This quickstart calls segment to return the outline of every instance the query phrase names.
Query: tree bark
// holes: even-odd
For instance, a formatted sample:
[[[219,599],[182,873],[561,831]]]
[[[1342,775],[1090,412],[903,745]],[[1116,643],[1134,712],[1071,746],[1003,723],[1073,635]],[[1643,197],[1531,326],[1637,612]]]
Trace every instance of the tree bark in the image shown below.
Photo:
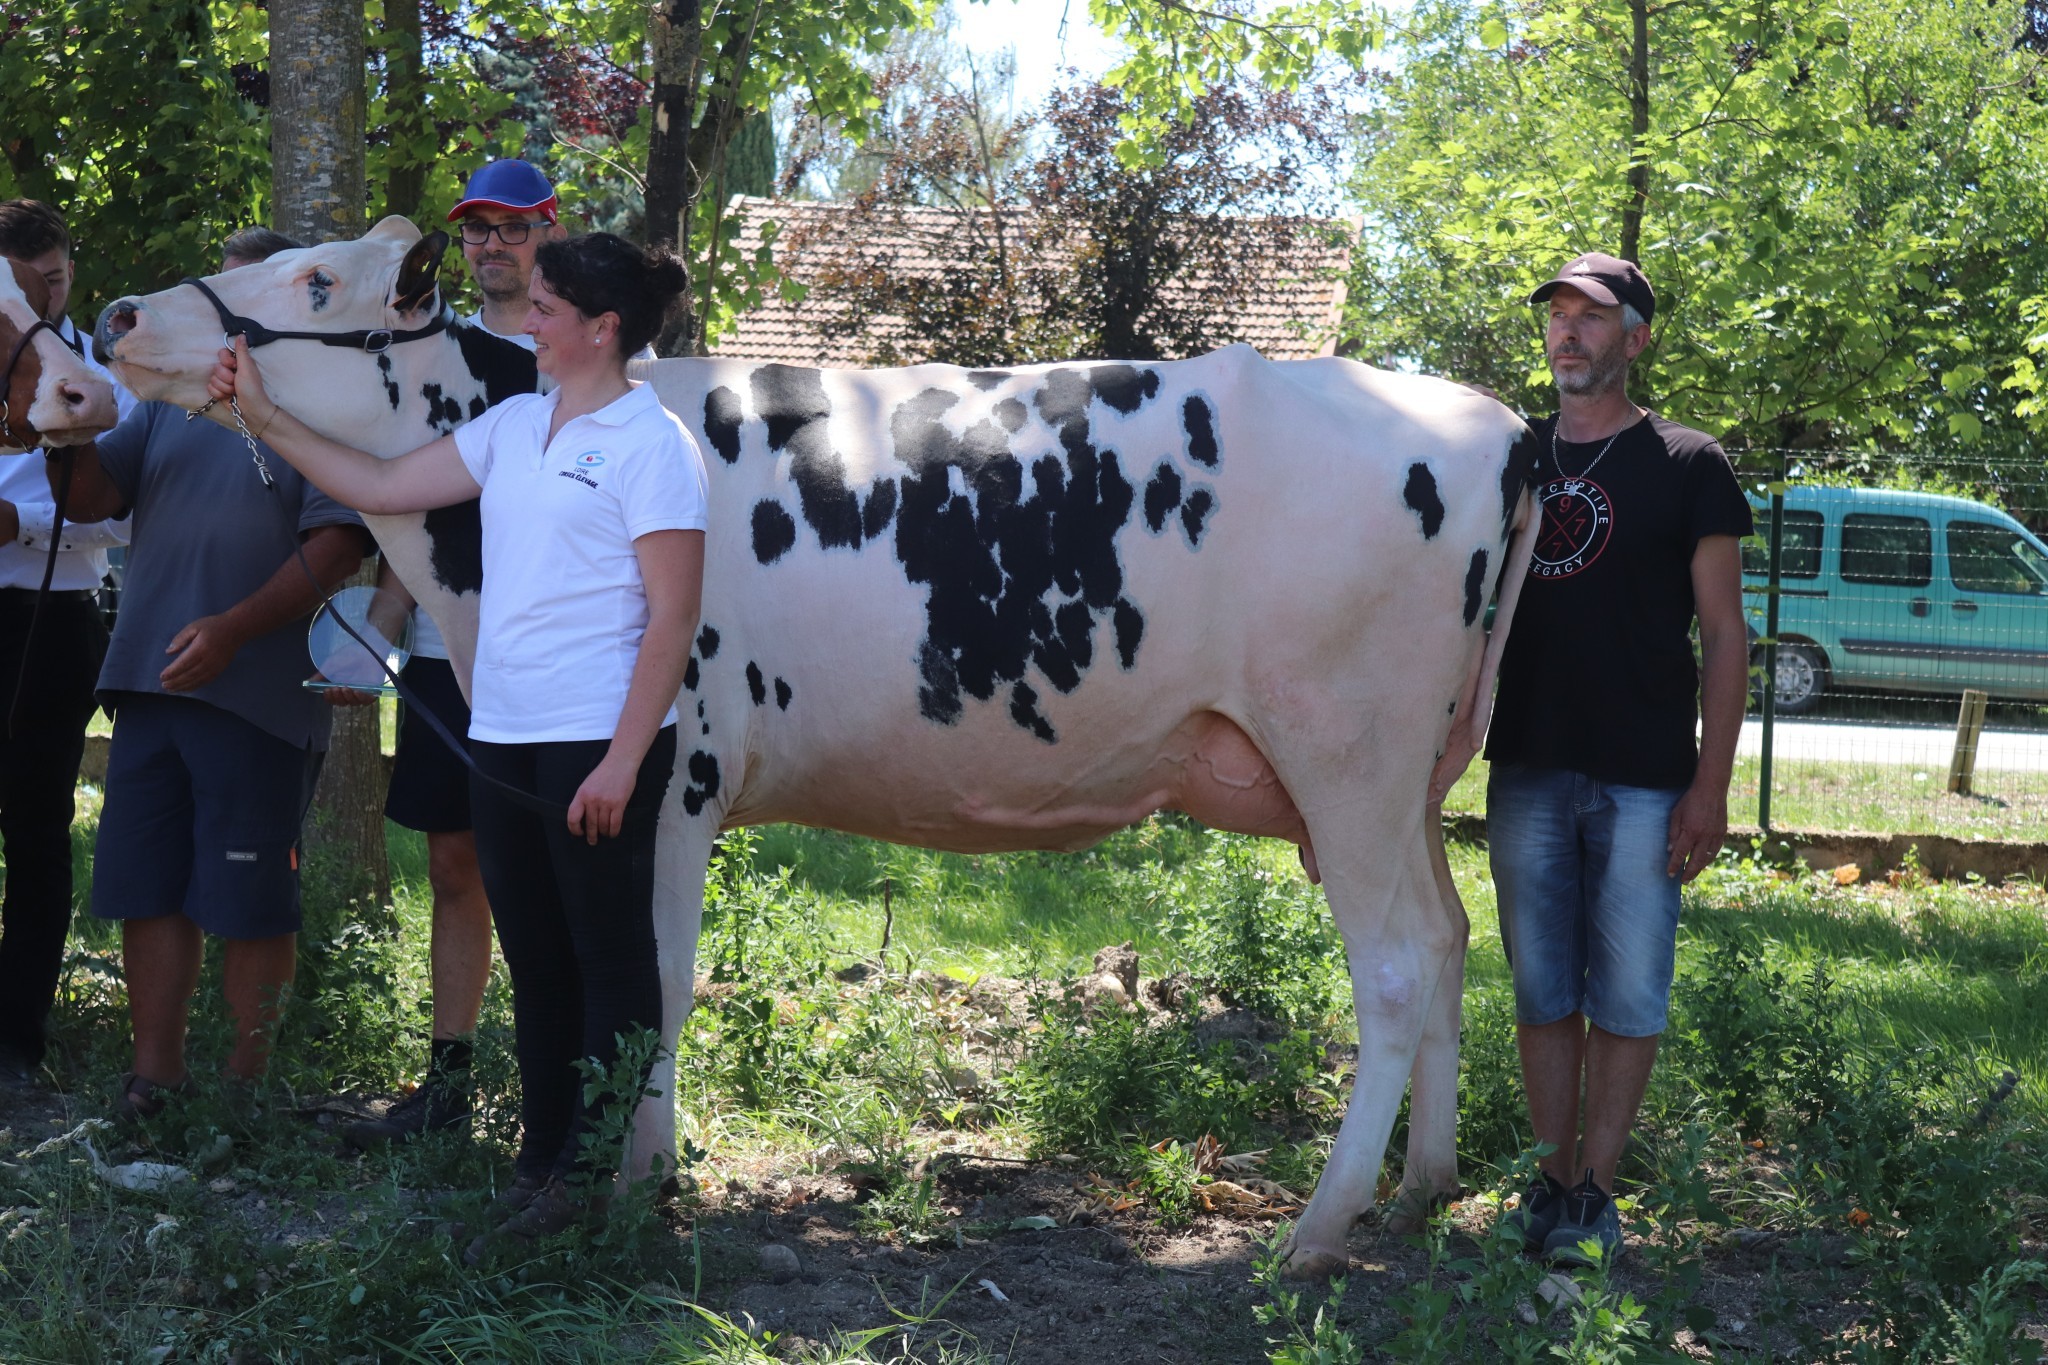
[[[687,218],[701,188],[689,153],[700,76],[703,29],[700,0],[667,0],[655,7],[648,22],[654,74],[645,197],[646,245],[666,247],[687,259]],[[673,354],[678,339],[693,336],[696,331],[691,291],[686,289],[677,315],[657,343],[661,354]]]
[[[415,218],[419,215],[432,158],[418,156],[416,144],[429,134],[424,72],[421,0],[385,0],[386,34],[386,107],[390,153],[387,163],[384,214]]]
[[[1630,163],[1627,175],[1627,196],[1623,207],[1620,257],[1639,264],[1642,225],[1647,203],[1649,175],[1647,142],[1650,124],[1648,0],[1629,0],[1632,30],[1629,70],[1629,98],[1631,123]]]
[[[271,0],[270,50],[274,228],[309,243],[359,236],[365,229],[366,128],[364,16],[362,0]],[[385,786],[378,707],[337,708],[332,739],[305,838],[310,873],[327,882],[339,899],[357,898],[379,908],[389,902],[390,890],[382,813]],[[374,565],[366,565],[354,582],[374,582]]]

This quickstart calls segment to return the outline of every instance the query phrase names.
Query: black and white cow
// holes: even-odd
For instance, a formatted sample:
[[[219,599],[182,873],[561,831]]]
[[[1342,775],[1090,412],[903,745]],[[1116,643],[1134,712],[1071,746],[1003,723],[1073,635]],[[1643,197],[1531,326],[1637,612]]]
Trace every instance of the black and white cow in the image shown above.
[[[1308,1275],[1342,1272],[1347,1228],[1368,1205],[1405,1080],[1415,1073],[1405,1208],[1455,1186],[1456,1047],[1466,928],[1426,793],[1438,754],[1483,730],[1481,612],[1504,567],[1527,560],[1525,490],[1532,454],[1522,422],[1497,403],[1458,386],[1331,358],[1276,364],[1239,345],[1189,362],[1075,363],[975,372],[940,365],[857,373],[723,360],[659,360],[638,372],[697,433],[712,476],[703,622],[686,674],[681,755],[661,824],[657,913],[670,1043],[688,1010],[706,862],[719,829],[788,820],[949,850],[1081,849],[1163,807],[1223,829],[1289,838],[1311,850],[1349,954],[1361,1040],[1354,1095],[1321,1183],[1296,1229],[1291,1268]],[[460,327],[372,355],[283,341],[257,352],[272,393],[318,430],[383,455],[405,452],[491,402],[506,356]],[[419,326],[441,305],[426,289],[443,245],[394,218],[356,242],[289,252],[208,282],[234,311],[281,331]],[[181,288],[116,304],[100,335],[124,382],[150,396],[198,407],[221,327],[199,291]],[[372,530],[445,632],[466,674],[477,622],[474,538],[450,518],[371,518]],[[673,1151],[672,1070],[635,1128],[639,1168]]]

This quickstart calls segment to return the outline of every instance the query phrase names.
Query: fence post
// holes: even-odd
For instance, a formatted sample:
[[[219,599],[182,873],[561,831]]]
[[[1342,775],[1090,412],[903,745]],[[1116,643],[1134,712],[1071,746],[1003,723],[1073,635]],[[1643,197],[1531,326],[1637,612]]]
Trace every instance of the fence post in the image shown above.
[[[1970,689],[1964,691],[1959,711],[1953,752],[1947,783],[1947,792],[1964,795],[1972,794],[1975,763],[1989,695],[1985,691]]]
[[[1778,477],[1772,484],[1770,516],[1764,671],[1765,675],[1761,710],[1759,784],[1759,828],[1766,838],[1772,833],[1771,800],[1773,773],[1775,711],[1775,684],[1778,644],[1785,462],[1782,456]]]

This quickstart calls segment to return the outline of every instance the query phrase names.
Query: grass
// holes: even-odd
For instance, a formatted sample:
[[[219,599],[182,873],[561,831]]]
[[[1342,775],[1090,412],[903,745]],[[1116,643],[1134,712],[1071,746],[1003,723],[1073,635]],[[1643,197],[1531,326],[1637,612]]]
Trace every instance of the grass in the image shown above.
[[[1158,817],[1083,855],[957,857],[785,826],[728,843],[699,964],[727,977],[681,1044],[682,1125],[716,1172],[850,1173],[864,1191],[853,1228],[865,1237],[925,1248],[993,1234],[939,1197],[922,1155],[967,1133],[988,1151],[1077,1152],[1135,1192],[1150,1239],[1194,1217],[1196,1139],[1227,1134],[1233,1151],[1270,1147],[1270,1175],[1295,1189],[1313,1182],[1341,1108],[1343,1047],[1354,1039],[1343,959],[1287,846],[1215,836],[1179,817]],[[1876,1335],[1802,1338],[1797,1306],[1784,1306],[1761,1347],[1723,1339],[1715,1358],[2001,1359],[1965,1340],[1998,1338],[2004,1314],[2041,1311],[2018,1239],[2048,1231],[2048,895],[2033,885],[1932,884],[1914,873],[1854,886],[1725,857],[1686,892],[1672,1028],[1625,1174],[1636,1187],[1643,1256],[1665,1287],[1639,1300],[1589,1279],[1590,1307],[1531,1342],[1571,1360],[1666,1359],[1713,1237],[1701,1208],[1780,1235],[1852,1238],[1858,1259],[1812,1295],[1858,1308]],[[425,1359],[751,1361],[780,1358],[714,1307],[747,1275],[709,1216],[679,1227],[641,1216],[610,1242],[555,1245],[500,1275],[466,1273],[433,1229],[501,1180],[514,1129],[507,989],[495,979],[479,1044],[480,1141],[440,1140],[354,1162],[309,1133],[295,1103],[343,1089],[389,1089],[418,1067],[425,1028],[427,899],[423,840],[391,830],[398,939],[364,933],[346,907],[314,904],[274,1085],[257,1103],[206,1086],[154,1130],[161,1160],[190,1161],[220,1132],[235,1143],[227,1165],[160,1197],[113,1193],[68,1155],[22,1156],[39,1134],[0,1134],[0,1360]],[[1495,1359],[1498,1324],[1512,1324],[1526,1264],[1500,1258],[1469,1211],[1431,1235],[1428,1278],[1401,1293],[1392,1326],[1372,1300],[1293,1300],[1264,1274],[1274,1359]],[[1497,1163],[1509,1188],[1526,1135],[1515,1064],[1511,994],[1483,847],[1453,845],[1452,870],[1472,917],[1459,1137],[1469,1179]],[[1215,1041],[1193,1015],[1104,1016],[1078,995],[1043,987],[1025,1025],[984,1028],[905,967],[969,978],[1083,974],[1101,946],[1132,941],[1148,978],[1189,966],[1264,1009],[1261,1041]],[[64,1076],[86,1096],[124,1067],[125,1014],[113,934],[80,919],[57,1020]],[[938,1301],[845,1326],[813,1360],[982,1360],[996,1349],[945,1325]],[[877,987],[841,984],[832,969],[878,954],[887,924],[890,977]],[[2020,1085],[1981,1132],[1970,1117],[2006,1068]],[[193,1045],[198,1075],[226,1040],[203,1004]],[[87,790],[75,836],[86,874],[98,796]]]

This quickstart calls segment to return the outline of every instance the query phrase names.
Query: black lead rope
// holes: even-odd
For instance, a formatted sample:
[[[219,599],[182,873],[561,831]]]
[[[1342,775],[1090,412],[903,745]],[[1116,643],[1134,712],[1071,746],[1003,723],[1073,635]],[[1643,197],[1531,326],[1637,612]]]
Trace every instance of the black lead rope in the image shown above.
[[[371,644],[333,607],[331,595],[324,589],[303,552],[296,524],[282,504],[277,482],[239,410],[238,403],[231,398],[229,407],[265,488],[279,497],[276,507],[291,525],[293,549],[298,563],[320,599],[321,606],[348,637],[363,647],[409,710],[416,711],[432,731],[473,775],[518,805],[539,814],[567,819],[568,804],[555,802],[504,781],[478,767],[467,748],[386,662],[384,652]]]
[[[51,537],[44,571],[23,645],[21,662],[9,702],[6,730],[10,741],[15,737],[21,697],[43,613],[53,579],[63,524],[63,507],[70,485],[75,447],[58,447],[62,468]],[[6,399],[17,365],[38,332],[48,330],[68,347],[59,328],[46,319],[37,318],[18,340],[0,373],[0,438],[11,444],[18,444],[11,430]],[[36,447],[29,447],[24,454],[41,447],[40,439]]]

